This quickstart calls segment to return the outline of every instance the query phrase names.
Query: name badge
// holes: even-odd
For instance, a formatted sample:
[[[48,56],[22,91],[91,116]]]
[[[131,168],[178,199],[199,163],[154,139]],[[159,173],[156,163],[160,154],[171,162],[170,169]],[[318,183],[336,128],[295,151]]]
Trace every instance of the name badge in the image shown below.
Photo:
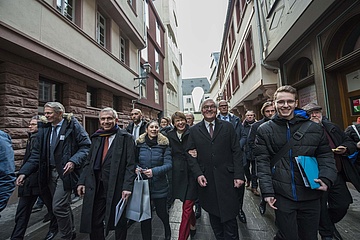
[[[65,139],[65,135],[60,135],[60,141],[63,141]]]

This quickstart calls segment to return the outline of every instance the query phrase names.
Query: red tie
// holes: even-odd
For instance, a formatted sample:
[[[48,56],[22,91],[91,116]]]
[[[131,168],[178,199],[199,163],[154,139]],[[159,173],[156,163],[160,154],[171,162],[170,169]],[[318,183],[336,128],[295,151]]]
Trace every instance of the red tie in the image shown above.
[[[212,139],[213,135],[213,125],[211,122],[209,125],[209,133]]]
[[[105,138],[103,153],[102,156],[102,162],[103,164],[106,155],[108,151],[109,145],[109,138],[107,135]]]

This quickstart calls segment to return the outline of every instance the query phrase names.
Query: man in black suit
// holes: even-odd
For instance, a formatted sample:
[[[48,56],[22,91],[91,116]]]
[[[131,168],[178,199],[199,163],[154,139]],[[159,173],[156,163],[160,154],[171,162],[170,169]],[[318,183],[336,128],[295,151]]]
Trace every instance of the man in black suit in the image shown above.
[[[240,147],[239,140],[232,125],[228,122],[216,119],[217,106],[213,99],[206,99],[202,104],[201,110],[204,119],[199,123],[190,128],[190,132],[187,150],[196,150],[197,156],[193,157],[189,153],[188,157],[190,167],[199,184],[198,189],[200,203],[203,209],[209,213],[209,219],[215,235],[217,239],[239,239],[238,228],[236,218],[239,210],[238,189],[244,184],[244,175],[242,163],[242,153]]]
[[[240,140],[242,133],[243,126],[241,122],[241,119],[228,111],[228,104],[226,100],[220,100],[218,103],[218,107],[219,113],[216,118],[226,121],[230,122],[233,126],[237,135],[238,138],[240,142]],[[239,216],[238,214],[239,219],[242,223],[246,223],[247,222],[245,213],[242,209],[243,205],[244,194],[245,190],[245,186],[243,185],[244,186],[240,187],[239,194],[239,199],[240,205]]]
[[[129,123],[130,124],[126,127],[126,131],[132,135],[135,141],[139,136],[145,132],[145,127],[146,123],[143,119],[142,111],[139,109],[133,109],[130,114],[130,116],[133,122]]]

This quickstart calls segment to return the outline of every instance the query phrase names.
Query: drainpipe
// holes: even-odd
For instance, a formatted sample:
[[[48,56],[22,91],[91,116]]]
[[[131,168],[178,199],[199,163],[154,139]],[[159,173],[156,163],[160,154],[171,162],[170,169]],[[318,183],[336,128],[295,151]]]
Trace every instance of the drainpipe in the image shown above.
[[[278,75],[279,75],[278,80],[278,86],[281,86],[282,84],[281,76],[280,72],[280,68],[275,66],[270,65],[264,61],[263,54],[263,49],[264,47],[262,34],[261,27],[261,18],[259,10],[258,1],[259,0],[254,0],[255,13],[257,22],[257,27],[259,38],[260,54],[260,58],[261,66],[262,66],[266,69],[270,70],[277,71]],[[251,0],[247,0],[246,3],[249,4],[250,4]]]

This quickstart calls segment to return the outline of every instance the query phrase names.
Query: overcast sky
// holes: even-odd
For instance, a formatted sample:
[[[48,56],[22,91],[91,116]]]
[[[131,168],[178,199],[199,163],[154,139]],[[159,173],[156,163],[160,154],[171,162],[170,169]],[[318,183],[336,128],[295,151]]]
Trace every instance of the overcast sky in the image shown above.
[[[183,55],[182,78],[186,78],[205,77],[209,78],[210,74],[210,66],[211,60],[210,56],[212,52],[220,51],[228,1],[229,0],[177,0],[178,26],[178,36],[179,48]]]

